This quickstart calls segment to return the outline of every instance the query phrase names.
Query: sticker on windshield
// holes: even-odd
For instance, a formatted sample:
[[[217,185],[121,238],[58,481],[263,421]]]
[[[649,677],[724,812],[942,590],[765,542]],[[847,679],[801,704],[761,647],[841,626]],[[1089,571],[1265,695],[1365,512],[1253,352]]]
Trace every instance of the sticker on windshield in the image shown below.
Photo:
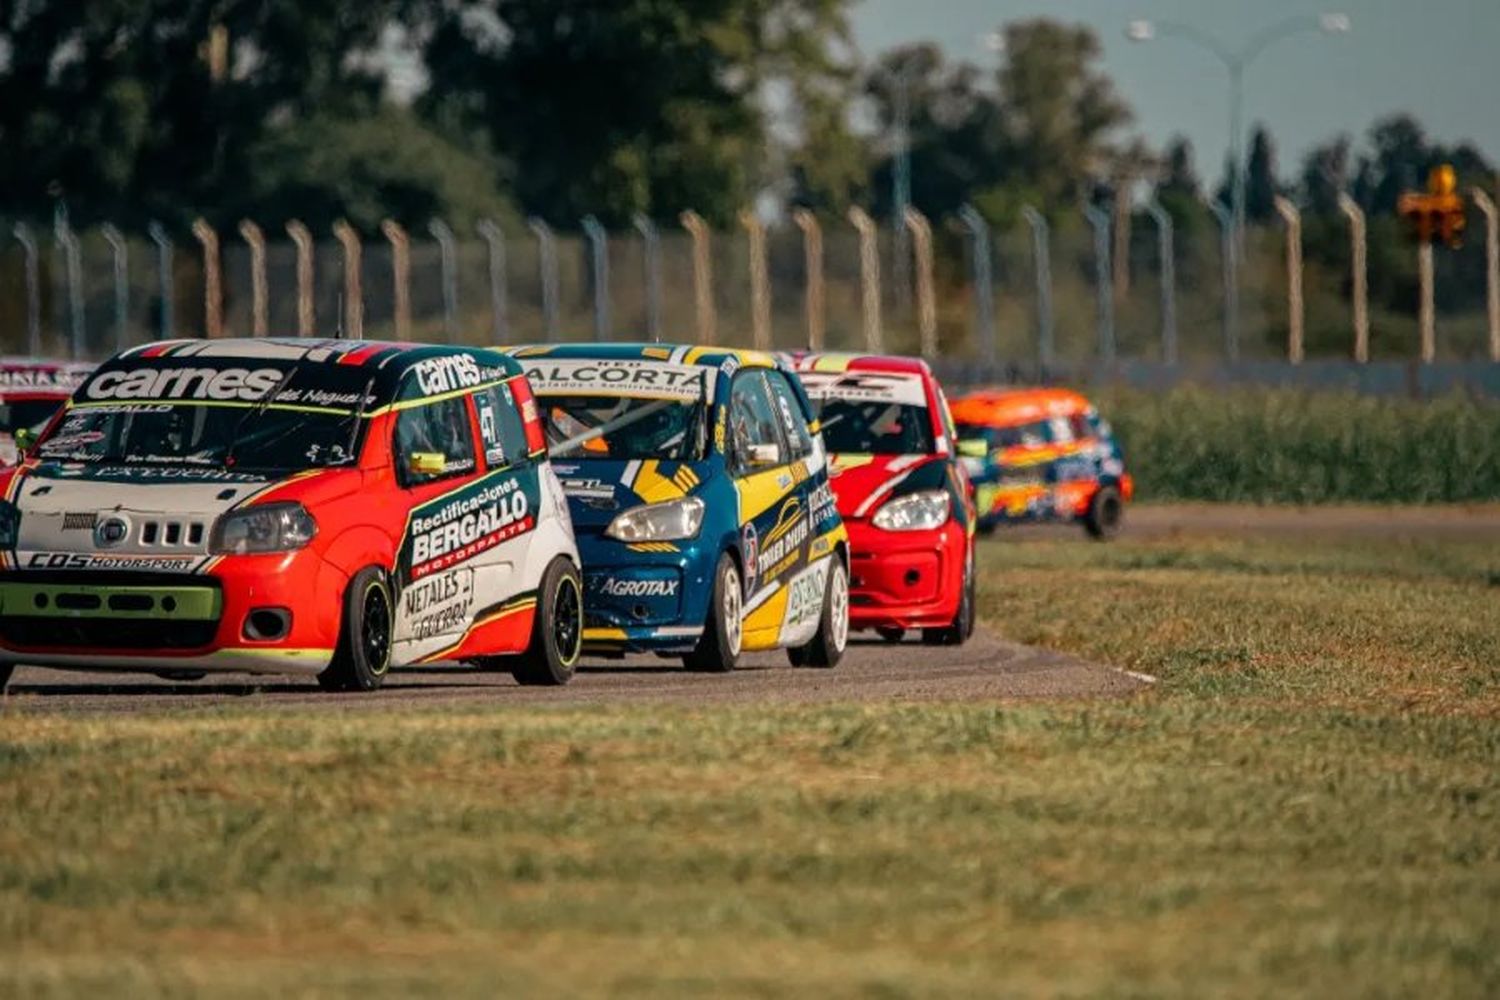
[[[547,360],[530,363],[525,372],[537,395],[602,395],[673,399],[695,401],[705,397],[711,379],[707,377],[708,369],[701,366],[637,360]]]
[[[895,403],[912,406],[925,407],[927,402],[922,377],[914,373],[898,373],[851,371],[847,372],[800,372],[799,377],[808,396],[815,401],[834,399]]]

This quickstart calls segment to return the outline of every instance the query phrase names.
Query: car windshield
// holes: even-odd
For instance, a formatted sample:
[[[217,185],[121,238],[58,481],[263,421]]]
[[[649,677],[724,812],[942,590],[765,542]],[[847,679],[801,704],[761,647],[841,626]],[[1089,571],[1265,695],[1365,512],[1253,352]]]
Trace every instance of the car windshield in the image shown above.
[[[309,410],[249,405],[218,406],[187,402],[79,406],[70,411],[38,445],[37,455],[46,460],[103,464],[136,464],[231,468],[286,472],[348,464],[355,459],[361,420],[353,411]]]
[[[12,433],[19,429],[28,428],[40,430],[42,425],[58,410],[64,400],[58,399],[34,399],[16,401],[0,404],[0,431]]]
[[[818,404],[819,418],[825,446],[830,453],[875,454],[929,454],[936,450],[927,407],[888,402],[856,401],[827,397]]]
[[[960,441],[977,439],[983,440],[990,449],[1018,447],[1038,447],[1046,444],[1053,440],[1047,421],[1038,421],[1030,423],[997,427],[985,425],[959,424],[957,429]]]
[[[551,395],[538,395],[538,405],[544,420],[550,453],[554,458],[631,460],[656,458],[674,461],[697,461],[704,457],[707,436],[703,402],[629,396]]]

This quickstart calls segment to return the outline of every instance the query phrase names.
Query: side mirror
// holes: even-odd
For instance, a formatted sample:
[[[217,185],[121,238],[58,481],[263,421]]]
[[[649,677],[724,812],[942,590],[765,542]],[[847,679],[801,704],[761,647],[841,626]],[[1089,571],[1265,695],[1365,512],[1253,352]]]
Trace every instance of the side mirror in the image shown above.
[[[773,442],[749,445],[744,457],[745,465],[748,469],[763,469],[773,467],[782,464],[781,448]]]
[[[408,459],[407,468],[410,473],[418,475],[439,475],[445,471],[447,464],[446,456],[442,453],[430,452],[413,452]]]
[[[14,432],[13,439],[19,451],[28,452],[37,443],[39,435],[32,427],[21,427]]]
[[[965,457],[984,458],[988,456],[988,444],[981,438],[973,438],[971,439],[961,439],[958,443],[958,454]]]

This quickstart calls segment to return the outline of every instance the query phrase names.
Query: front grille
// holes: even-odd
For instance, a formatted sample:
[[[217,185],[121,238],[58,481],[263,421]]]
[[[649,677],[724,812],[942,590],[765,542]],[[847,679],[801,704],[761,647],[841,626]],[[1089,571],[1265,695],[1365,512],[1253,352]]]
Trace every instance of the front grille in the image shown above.
[[[79,647],[121,649],[165,649],[182,650],[199,648],[211,644],[217,629],[217,621],[164,621],[147,619],[79,618],[0,615],[0,639],[12,647]]]

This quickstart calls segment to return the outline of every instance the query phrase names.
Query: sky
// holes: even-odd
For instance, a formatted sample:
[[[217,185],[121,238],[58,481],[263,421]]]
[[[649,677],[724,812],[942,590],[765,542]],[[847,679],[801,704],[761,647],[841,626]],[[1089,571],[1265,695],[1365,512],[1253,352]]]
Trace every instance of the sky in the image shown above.
[[[1221,61],[1187,41],[1161,37],[1146,43],[1129,42],[1124,35],[1125,24],[1139,17],[1188,24],[1236,50],[1263,28],[1291,16],[1336,11],[1349,15],[1352,29],[1347,35],[1306,34],[1272,46],[1248,68],[1245,78],[1245,122],[1265,121],[1277,143],[1279,173],[1290,177],[1308,149],[1343,131],[1361,141],[1373,120],[1398,110],[1413,113],[1437,142],[1473,141],[1492,162],[1500,161],[1500,0],[1238,0],[858,0],[851,15],[857,44],[867,59],[890,47],[917,41],[935,41],[953,58],[992,66],[997,58],[982,45],[983,37],[1004,21],[1045,17],[1092,26],[1104,44],[1102,66],[1136,114],[1132,129],[1159,150],[1175,132],[1192,140],[1199,175],[1210,181],[1220,174],[1228,137],[1228,83]]]

